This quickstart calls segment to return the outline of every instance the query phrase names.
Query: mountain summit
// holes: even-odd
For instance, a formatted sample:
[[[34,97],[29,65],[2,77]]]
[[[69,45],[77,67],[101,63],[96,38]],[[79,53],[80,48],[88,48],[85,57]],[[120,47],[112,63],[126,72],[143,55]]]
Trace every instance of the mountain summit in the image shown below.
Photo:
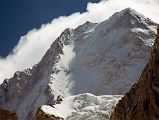
[[[47,103],[59,95],[66,96],[87,92],[92,93],[96,95],[109,94],[123,94],[129,90],[131,86],[139,77],[143,69],[147,62],[149,57],[152,44],[156,34],[155,31],[157,24],[133,10],[129,8],[115,14],[107,20],[103,22],[98,24],[87,22],[75,29],[66,29],[52,44],[40,62],[36,65],[31,68],[20,72],[16,72],[13,77],[8,80],[4,80],[3,84],[1,84],[0,91],[0,105],[1,107],[16,111],[18,113],[20,120],[22,120],[33,117],[36,109],[40,106]]]

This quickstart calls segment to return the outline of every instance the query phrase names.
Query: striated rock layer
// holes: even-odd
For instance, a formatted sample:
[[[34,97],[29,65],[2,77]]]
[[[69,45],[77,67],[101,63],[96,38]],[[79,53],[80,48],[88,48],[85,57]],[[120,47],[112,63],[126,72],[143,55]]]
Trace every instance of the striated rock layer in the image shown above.
[[[157,30],[158,34],[156,39],[152,50],[151,55],[149,62],[146,66],[142,73],[140,78],[137,84],[134,84],[129,92],[120,100],[111,116],[111,120],[159,120],[159,25]]]
[[[18,117],[16,113],[11,111],[10,111],[0,108],[0,120],[18,120]]]

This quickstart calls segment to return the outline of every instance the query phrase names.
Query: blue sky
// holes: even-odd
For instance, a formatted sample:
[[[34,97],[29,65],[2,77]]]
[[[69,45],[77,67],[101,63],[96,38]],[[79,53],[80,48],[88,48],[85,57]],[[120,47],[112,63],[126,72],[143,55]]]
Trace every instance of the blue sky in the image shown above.
[[[86,11],[86,7],[88,2],[98,2],[101,0],[0,0],[0,16],[1,14],[0,23],[0,35],[1,39],[0,50],[0,56],[3,57],[7,56],[12,50],[18,42],[19,38],[23,35],[24,35],[30,30],[34,28],[38,28],[43,24],[49,22],[54,18],[59,17],[57,16],[70,15],[71,13],[78,12],[84,12]]]

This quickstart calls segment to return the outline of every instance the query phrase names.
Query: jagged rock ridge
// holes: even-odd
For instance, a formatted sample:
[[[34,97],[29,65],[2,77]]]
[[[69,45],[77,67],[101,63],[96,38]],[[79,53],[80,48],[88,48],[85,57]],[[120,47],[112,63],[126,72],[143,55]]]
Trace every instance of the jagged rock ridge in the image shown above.
[[[0,120],[18,120],[18,117],[16,113],[12,111],[10,111],[0,108]]]
[[[111,116],[111,120],[159,120],[159,26],[157,30],[158,32],[158,34],[151,52],[151,57],[148,63],[143,71],[139,80],[136,84],[134,84],[128,93],[126,93],[124,97],[120,100]]]
[[[153,40],[156,34],[153,29],[158,25],[147,18],[129,8],[115,14],[107,20],[101,23],[97,24],[92,23],[88,22],[82,25],[75,29],[67,29],[55,40],[46,53],[40,62],[32,68],[21,72],[16,72],[14,76],[8,80],[4,81],[0,88],[0,106],[17,112],[19,116],[20,120],[23,120],[28,118],[32,119],[37,108],[42,105],[53,99],[59,95],[68,96],[75,94],[83,93],[88,92],[92,93],[96,95],[107,94],[122,94],[128,91],[132,83],[137,80],[140,74],[148,60],[151,47],[153,43]]]
[[[65,120],[63,118],[56,116],[48,114],[47,114],[42,110],[40,109],[42,108],[38,108],[36,114],[36,120]]]

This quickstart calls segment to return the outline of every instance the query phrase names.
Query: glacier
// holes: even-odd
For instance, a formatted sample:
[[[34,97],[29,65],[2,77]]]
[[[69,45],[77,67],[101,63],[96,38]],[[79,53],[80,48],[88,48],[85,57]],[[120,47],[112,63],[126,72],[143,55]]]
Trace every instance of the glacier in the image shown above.
[[[113,109],[119,100],[121,99],[122,95],[110,95],[96,96],[92,94],[88,93],[85,93],[81,94],[64,98],[61,104],[57,104],[53,107],[49,105],[44,105],[39,108],[44,112],[49,115],[53,115],[57,117],[60,117],[66,120],[103,120],[109,120],[110,115]]]

